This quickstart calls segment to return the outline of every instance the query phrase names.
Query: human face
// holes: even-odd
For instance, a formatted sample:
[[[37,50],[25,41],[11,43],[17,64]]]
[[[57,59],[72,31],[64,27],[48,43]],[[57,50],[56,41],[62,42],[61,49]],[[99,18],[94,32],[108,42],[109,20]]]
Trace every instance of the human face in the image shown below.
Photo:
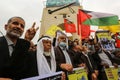
[[[62,35],[63,36],[59,36],[58,40],[59,44],[61,42],[65,42],[66,44],[66,36]]]
[[[23,34],[24,30],[25,24],[24,20],[23,20],[19,18],[15,18],[17,17],[13,18],[12,18],[10,22],[5,25],[5,29],[7,32],[7,36],[11,37],[15,37],[18,38]]]
[[[80,40],[76,39],[73,41],[76,42],[79,46],[79,41]]]
[[[42,40],[44,48],[44,51],[49,52],[51,49],[51,41],[49,40]]]

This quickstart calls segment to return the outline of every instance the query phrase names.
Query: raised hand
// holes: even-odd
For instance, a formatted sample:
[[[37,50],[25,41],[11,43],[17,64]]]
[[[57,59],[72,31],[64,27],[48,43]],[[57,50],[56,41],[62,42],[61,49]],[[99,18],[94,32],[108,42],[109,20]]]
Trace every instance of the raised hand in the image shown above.
[[[26,40],[31,41],[34,37],[36,33],[39,28],[40,27],[35,28],[36,23],[34,22],[31,28],[28,29],[25,34],[25,38]]]

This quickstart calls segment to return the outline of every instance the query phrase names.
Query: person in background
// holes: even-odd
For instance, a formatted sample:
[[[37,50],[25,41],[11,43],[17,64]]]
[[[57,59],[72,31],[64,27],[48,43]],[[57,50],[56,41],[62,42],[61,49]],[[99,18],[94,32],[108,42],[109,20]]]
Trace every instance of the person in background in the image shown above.
[[[88,52],[88,48],[85,46],[83,46],[81,57],[80,57],[82,61],[85,65],[88,73],[88,79],[91,80],[97,80],[98,78],[97,79],[98,76],[98,72],[99,74],[97,67],[97,66],[94,60],[93,59],[93,58],[90,52]]]
[[[22,35],[24,31],[25,26],[25,22],[23,18],[16,16],[11,18],[10,18],[7,23],[8,24],[5,24],[6,35],[1,37],[0,38],[0,80],[17,80],[25,78],[31,77],[33,76],[31,72],[31,67],[32,69],[30,61],[31,59],[29,53],[28,55],[28,50],[30,46],[30,42],[24,39],[19,38],[22,36]]]
[[[73,66],[74,68],[79,67],[85,67],[85,65],[82,61],[80,57],[81,57],[82,54],[81,49],[82,51],[82,46],[80,46],[80,45],[75,42],[77,41],[72,41],[70,47],[69,51],[68,49],[69,54],[73,60],[74,62]]]
[[[51,74],[56,72],[56,63],[54,49],[52,45],[52,39],[48,36],[43,36],[38,40],[37,44],[37,48],[36,51],[32,52],[32,54],[34,58],[33,57],[34,60],[33,65],[34,63],[33,68],[34,66],[33,71],[36,75],[37,76],[43,76],[47,74]],[[63,72],[62,74],[62,78],[61,76],[62,79],[60,80],[65,80],[65,77]]]
[[[38,71],[39,75],[49,74],[55,72],[56,72],[56,63],[54,51],[52,44],[52,42],[51,38],[47,36],[44,36],[40,38],[37,44],[37,59]]]
[[[112,54],[115,56],[113,58],[115,62],[116,63],[119,65],[120,65],[120,50],[115,50]]]
[[[113,66],[117,67],[118,66],[115,62],[113,58],[109,52],[104,50],[98,42],[95,46],[95,54],[92,55],[95,62],[96,62],[99,72],[99,77],[98,75],[99,80],[107,80],[107,79],[104,68],[110,68],[108,67]]]
[[[75,41],[77,45],[81,45],[79,44],[79,40],[77,39],[78,38],[74,39],[74,43]]]
[[[87,47],[89,51],[89,53],[90,51],[92,55],[95,51],[94,45],[95,43],[93,37],[92,39],[92,35],[91,38],[87,37],[86,38],[82,40],[82,45]]]
[[[37,50],[35,49],[37,49],[35,44],[31,41],[30,40],[30,45],[29,52],[32,52],[33,50],[33,52]]]
[[[55,46],[54,50],[55,50],[56,61],[57,65],[57,71],[62,71],[60,70],[67,72],[68,71],[72,71],[73,69],[72,61],[73,63],[73,61],[70,56],[68,52],[68,41],[67,37],[62,31],[58,30],[56,32],[56,37]]]

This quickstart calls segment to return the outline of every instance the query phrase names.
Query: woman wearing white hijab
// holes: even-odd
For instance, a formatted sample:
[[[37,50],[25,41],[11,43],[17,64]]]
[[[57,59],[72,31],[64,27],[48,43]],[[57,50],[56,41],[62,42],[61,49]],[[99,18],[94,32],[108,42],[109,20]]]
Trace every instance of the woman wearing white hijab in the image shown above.
[[[54,72],[56,72],[56,65],[55,56],[52,44],[51,45],[52,41],[51,38],[48,36],[42,36],[44,37],[40,38],[37,44],[37,59],[38,71],[39,75],[50,74]],[[47,60],[47,57],[45,56],[49,56],[50,58],[50,66],[49,63]]]

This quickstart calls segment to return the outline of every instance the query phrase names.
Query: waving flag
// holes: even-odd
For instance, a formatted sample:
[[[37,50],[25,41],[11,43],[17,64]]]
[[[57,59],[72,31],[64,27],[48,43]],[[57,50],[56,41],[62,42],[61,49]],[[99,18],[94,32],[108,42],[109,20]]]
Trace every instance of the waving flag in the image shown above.
[[[58,30],[62,31],[63,30],[59,27],[55,25],[51,25],[46,32],[45,35],[48,35],[52,37],[55,37],[55,32]]]
[[[80,35],[82,39],[83,39],[89,36],[90,34],[90,26],[88,25],[82,24],[83,22],[91,17],[90,15],[86,14],[80,10],[78,10],[77,19],[78,27],[77,31],[78,29],[78,35]]]
[[[82,38],[83,40],[86,36],[87,38],[90,34],[90,28],[88,27],[93,26],[105,26],[118,25],[119,23],[118,16],[113,14],[106,13],[94,12],[92,11],[80,10],[80,8],[77,16],[78,30],[77,28],[78,32],[78,36],[79,34]]]
[[[75,33],[76,31],[76,27],[74,23],[66,19],[64,19],[64,21],[65,31],[71,33]]]
[[[91,16],[91,17],[84,21],[83,24],[89,25],[102,26],[116,25],[119,24],[119,20],[118,22],[119,19],[117,15],[107,13],[95,12],[91,11],[81,10],[85,15],[86,13],[86,17],[87,15]]]
[[[112,32],[112,33],[120,32],[120,24],[119,25],[111,25],[111,26],[100,26],[98,27],[99,29],[103,29],[103,30],[109,30],[110,32]],[[120,23],[120,22],[119,22]]]

